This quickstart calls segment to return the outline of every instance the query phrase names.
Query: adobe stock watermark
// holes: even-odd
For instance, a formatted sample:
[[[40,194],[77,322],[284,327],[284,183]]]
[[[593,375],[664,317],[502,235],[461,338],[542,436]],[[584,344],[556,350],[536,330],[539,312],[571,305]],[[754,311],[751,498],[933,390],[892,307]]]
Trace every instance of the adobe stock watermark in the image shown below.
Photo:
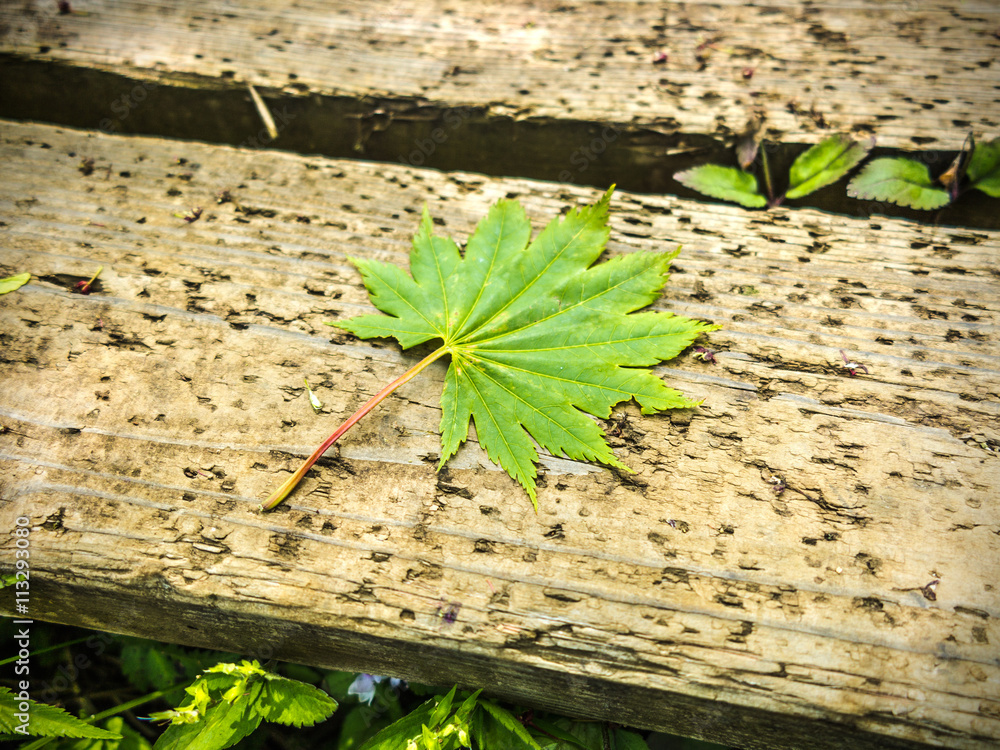
[[[414,140],[414,149],[407,155],[399,155],[398,159],[401,163],[415,167],[422,166],[430,156],[434,154],[438,147],[447,142],[450,137],[470,119],[472,112],[470,108],[461,108],[446,111],[443,116],[443,127],[436,127],[428,134],[429,138],[418,138]]]
[[[31,627],[33,620],[25,618],[30,614],[30,519],[21,515],[15,519],[15,528],[11,533],[15,538],[14,544],[15,572],[13,579],[16,613],[26,619],[18,619],[13,620],[16,629],[14,639],[17,650],[14,672],[18,678],[14,719],[14,732],[25,735],[30,734],[30,702],[31,696],[30,663]]]
[[[576,167],[576,173],[566,170],[561,171],[559,175],[559,181],[565,183],[573,183],[576,177],[585,172],[590,166],[595,161],[607,150],[608,146],[617,140],[622,131],[615,125],[608,125],[601,132],[599,136],[595,136],[589,143],[581,146],[573,151],[569,159],[570,164]]]

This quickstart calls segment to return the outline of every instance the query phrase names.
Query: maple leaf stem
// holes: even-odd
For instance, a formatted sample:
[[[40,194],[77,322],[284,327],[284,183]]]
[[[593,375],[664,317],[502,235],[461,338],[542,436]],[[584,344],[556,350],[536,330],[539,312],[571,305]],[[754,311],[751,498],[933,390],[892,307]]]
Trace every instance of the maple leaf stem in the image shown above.
[[[377,393],[350,417],[328,438],[316,449],[296,472],[289,477],[259,508],[263,511],[272,510],[290,494],[311,468],[339,438],[397,389],[412,379],[432,363],[450,351],[448,347],[442,346],[412,367]]]

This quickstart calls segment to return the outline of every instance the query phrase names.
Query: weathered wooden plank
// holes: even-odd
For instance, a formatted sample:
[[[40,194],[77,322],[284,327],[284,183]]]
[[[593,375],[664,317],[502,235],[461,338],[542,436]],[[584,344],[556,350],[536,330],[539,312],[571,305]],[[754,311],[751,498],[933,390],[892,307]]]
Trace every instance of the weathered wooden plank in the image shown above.
[[[250,146],[269,144],[299,152],[409,163],[420,166],[602,186],[615,182],[628,190],[696,197],[671,176],[698,163],[732,160],[731,142],[751,117],[764,116],[776,175],[808,144],[836,131],[877,138],[879,154],[911,149],[938,173],[969,132],[995,138],[998,119],[995,62],[1000,14],[992,3],[877,4],[784,2],[761,7],[737,3],[535,2],[477,4],[407,0],[386,6],[349,3],[111,3],[95,0],[72,14],[58,15],[57,4],[13,3],[0,7],[0,117],[47,121],[78,127]],[[926,216],[887,204],[875,206],[848,198],[841,184],[793,203],[858,215],[876,210],[922,221]],[[975,190],[944,211],[942,222],[998,229],[995,207]],[[269,134],[247,88],[252,83],[273,112],[278,135]]]
[[[728,135],[741,129],[753,108],[767,109],[774,134],[790,142],[814,142],[822,129],[877,133],[883,146],[958,148],[969,128],[992,131],[998,126],[996,77],[1000,9],[993,2],[867,3],[860,0],[816,4],[785,0],[759,5],[731,2],[651,2],[620,0],[566,4],[558,0],[470,3],[453,0],[395,0],[390,4],[319,2],[129,2],[90,1],[75,6],[83,12],[60,16],[55,3],[8,3],[1,17],[0,49],[108,68],[139,68],[159,78],[187,74],[223,80],[234,79],[307,96],[314,93],[436,101],[461,106],[488,106],[494,114],[630,124],[698,135]],[[652,62],[659,51],[669,56],[664,64]]]
[[[999,233],[780,210],[763,214],[663,197],[615,195],[609,253],[686,246],[659,307],[721,323],[707,345],[719,351],[716,365],[685,355],[658,372],[705,405],[695,410],[647,418],[626,405],[605,426],[631,475],[546,457],[537,516],[512,480],[487,463],[474,441],[437,474],[440,365],[405,387],[350,433],[279,512],[260,516],[255,507],[335,425],[418,356],[385,343],[360,343],[322,324],[370,308],[348,254],[403,262],[423,203],[461,240],[495,198],[516,194],[538,225],[569,205],[593,201],[592,190],[525,181],[9,124],[0,125],[0,274],[31,270],[33,283],[0,298],[0,420],[0,518],[5,529],[21,514],[32,519],[33,616],[309,663],[478,685],[527,703],[754,747],[888,747],[907,741],[970,748],[1000,743],[998,429],[1000,300]],[[104,265],[99,292],[81,297],[68,287]],[[303,375],[326,405],[320,417],[308,407]],[[851,378],[839,350],[869,369]],[[453,625],[439,615],[451,602],[461,605]],[[204,208],[193,224],[174,215]]]

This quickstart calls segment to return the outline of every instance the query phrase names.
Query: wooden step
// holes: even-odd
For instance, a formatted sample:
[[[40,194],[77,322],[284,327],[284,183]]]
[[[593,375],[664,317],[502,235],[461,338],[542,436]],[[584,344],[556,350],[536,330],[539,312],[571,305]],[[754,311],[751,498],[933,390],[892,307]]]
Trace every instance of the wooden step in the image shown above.
[[[169,3],[89,0],[72,4],[74,12],[59,16],[56,4],[28,9],[13,3],[3,6],[0,46],[5,52],[136,75],[143,70],[151,80],[186,79],[199,86],[207,80],[250,84],[292,96],[339,95],[489,107],[516,117],[628,123],[689,134],[727,136],[743,127],[749,110],[765,107],[776,139],[813,143],[828,129],[877,134],[884,146],[959,149],[969,128],[996,130],[996,73],[1000,8],[988,0],[913,4],[899,0],[874,4],[858,0],[821,4],[783,0],[759,6],[735,2],[637,2],[632,0],[568,3],[552,0],[467,3],[460,0],[394,0],[389,5],[360,3],[191,0]],[[111,119],[120,115],[108,102],[108,112],[96,112]]]
[[[606,187],[613,182],[632,191],[696,197],[672,175],[696,164],[733,161],[732,140],[759,116],[777,167],[784,167],[807,145],[839,132],[877,141],[877,150],[912,151],[936,173],[942,171],[969,134],[998,137],[997,53],[1000,6],[991,1],[926,3],[845,1],[832,4],[785,0],[760,6],[731,2],[531,1],[470,3],[459,0],[395,0],[391,3],[283,2],[121,2],[86,0],[61,16],[56,5],[0,5],[0,117],[33,119],[78,127],[298,151]],[[857,216],[880,212],[925,221],[1000,229],[1000,214],[991,200],[976,190],[938,216],[849,199],[840,183],[796,203]],[[269,134],[252,99],[250,85],[273,114],[276,136]]]
[[[632,475],[545,456],[537,515],[519,487],[486,459],[474,439],[436,473],[442,363],[408,384],[356,427],[277,512],[261,515],[256,506],[355,408],[420,357],[386,342],[360,342],[324,324],[372,309],[348,255],[405,263],[423,205],[461,243],[494,200],[516,196],[537,227],[565,209],[594,201],[600,191],[570,185],[96,132],[0,121],[0,277],[29,270],[31,283],[0,298],[0,529],[31,521],[31,617],[269,658],[478,687],[520,703],[745,746],[788,747],[984,747],[1000,742],[999,508],[1000,233],[782,208],[767,213],[621,191],[613,197],[609,254],[684,247],[663,298],[654,306],[723,325],[702,343],[716,352],[714,364],[685,354],[655,371],[703,406],[651,417],[628,404],[602,425]],[[72,291],[103,265],[94,294]],[[309,406],[304,377],[325,405],[318,416]],[[0,571],[12,567],[13,537],[6,538]]]

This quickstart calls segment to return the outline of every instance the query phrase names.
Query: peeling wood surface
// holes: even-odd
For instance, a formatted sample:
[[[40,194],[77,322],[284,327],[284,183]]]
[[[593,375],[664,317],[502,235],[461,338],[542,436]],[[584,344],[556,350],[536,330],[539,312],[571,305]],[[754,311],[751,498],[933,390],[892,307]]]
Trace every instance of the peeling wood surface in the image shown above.
[[[718,352],[715,365],[686,354],[658,370],[670,383],[705,403],[699,409],[643,418],[628,404],[604,424],[617,454],[636,473],[627,475],[552,457],[544,461],[537,516],[515,483],[487,462],[474,440],[436,474],[442,363],[407,385],[355,428],[278,512],[261,516],[256,506],[342,419],[419,357],[387,343],[361,343],[323,323],[371,309],[348,254],[403,263],[423,204],[461,242],[497,197],[517,196],[536,225],[599,192],[536,182],[81,132],[0,122],[0,276],[30,270],[33,282],[0,301],[0,482],[2,528],[27,515],[32,522],[32,616],[299,662],[481,686],[529,704],[753,747],[892,747],[899,741],[975,749],[1000,743],[1000,508],[999,234],[781,210],[765,213],[619,192],[613,199],[611,253],[685,246],[659,308],[721,323],[705,344]],[[83,297],[69,289],[104,265],[96,293]],[[321,417],[310,409],[303,376],[325,405]],[[851,378],[839,351],[868,369]],[[198,222],[176,217],[203,207]]]
[[[443,103],[453,107],[486,107],[492,115],[624,123],[664,132],[720,137],[741,131],[755,107],[767,111],[772,137],[789,142],[817,142],[827,129],[877,135],[881,145],[897,148],[958,149],[969,129],[995,134],[997,124],[997,62],[1000,7],[991,1],[918,3],[849,1],[817,4],[786,0],[757,5],[734,2],[644,2],[631,0],[567,3],[558,0],[470,3],[459,0],[394,0],[390,3],[296,2],[117,2],[93,0],[73,4],[82,12],[59,16],[55,3],[28,0],[0,6],[0,51],[106,69],[143,71],[157,81],[196,76],[227,85],[238,81],[304,98],[316,93]],[[669,59],[654,65],[658,52]],[[375,117],[372,128],[386,127]]]

